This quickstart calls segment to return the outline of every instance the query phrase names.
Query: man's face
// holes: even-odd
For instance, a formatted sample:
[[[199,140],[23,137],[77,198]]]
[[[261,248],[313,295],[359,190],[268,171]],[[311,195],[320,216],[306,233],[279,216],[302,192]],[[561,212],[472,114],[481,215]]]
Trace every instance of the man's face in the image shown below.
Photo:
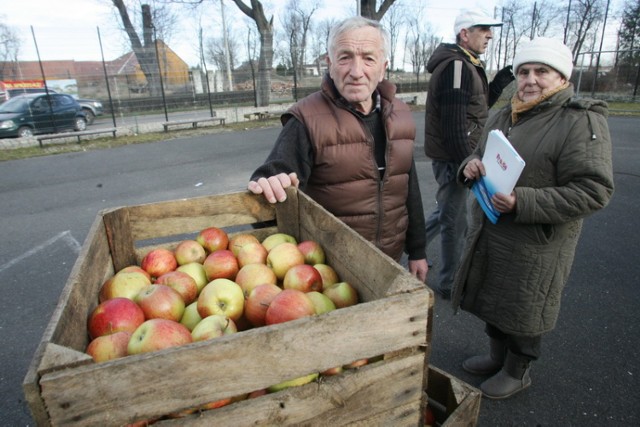
[[[519,66],[516,74],[517,82],[517,92],[520,100],[526,102],[535,100],[544,95],[558,88],[566,82],[564,76],[553,68],[547,65],[539,63],[526,63]]]
[[[343,33],[336,41],[336,46],[333,58],[328,58],[329,71],[336,87],[342,96],[358,110],[364,113],[369,113],[373,107],[372,95],[378,83],[383,80],[387,64],[383,54],[383,40],[378,30],[371,27],[364,27]]]
[[[485,53],[489,42],[493,37],[491,27],[487,26],[477,26],[461,30],[460,35],[461,42],[460,45],[464,48],[478,55]]]

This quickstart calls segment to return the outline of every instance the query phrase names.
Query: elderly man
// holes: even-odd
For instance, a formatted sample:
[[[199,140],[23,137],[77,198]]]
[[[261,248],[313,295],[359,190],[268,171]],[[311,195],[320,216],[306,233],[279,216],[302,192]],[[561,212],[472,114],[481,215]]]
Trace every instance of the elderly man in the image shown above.
[[[514,78],[510,67],[500,70],[490,85],[479,56],[484,53],[493,36],[491,28],[503,24],[479,10],[464,10],[455,20],[456,44],[441,44],[434,52],[427,65],[427,71],[431,73],[426,106],[425,127],[425,154],[432,159],[432,169],[439,188],[436,195],[437,206],[427,220],[427,243],[440,234],[441,240],[438,285],[434,290],[444,298],[449,300],[454,275],[460,257],[466,226],[466,203],[469,189],[457,185],[455,178],[460,163],[474,150],[488,116],[488,110],[499,97],[502,91]]]
[[[329,72],[324,78],[320,90],[299,101],[282,116],[283,129],[265,163],[254,172],[248,185],[250,192],[263,195],[271,203],[285,200],[285,187],[297,186],[319,203],[392,258],[399,261],[405,251],[408,255],[408,270],[423,282],[427,274],[425,223],[423,208],[413,154],[415,126],[410,109],[395,97],[396,86],[384,80],[390,43],[388,34],[378,22],[359,17],[352,17],[341,22],[332,29],[328,42],[328,59]]]

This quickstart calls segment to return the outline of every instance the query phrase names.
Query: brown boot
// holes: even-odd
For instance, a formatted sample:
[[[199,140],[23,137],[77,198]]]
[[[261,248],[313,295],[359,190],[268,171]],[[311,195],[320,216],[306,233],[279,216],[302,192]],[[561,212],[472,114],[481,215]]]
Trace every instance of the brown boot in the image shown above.
[[[480,388],[484,396],[491,399],[505,399],[532,385],[529,373],[530,369],[530,359],[516,355],[508,351],[505,360],[504,367],[496,374],[482,383]]]
[[[462,363],[462,368],[469,373],[476,375],[492,375],[499,371],[503,366],[505,358],[506,347],[504,341],[493,338],[490,338],[490,351],[488,354],[475,356],[467,359]]]

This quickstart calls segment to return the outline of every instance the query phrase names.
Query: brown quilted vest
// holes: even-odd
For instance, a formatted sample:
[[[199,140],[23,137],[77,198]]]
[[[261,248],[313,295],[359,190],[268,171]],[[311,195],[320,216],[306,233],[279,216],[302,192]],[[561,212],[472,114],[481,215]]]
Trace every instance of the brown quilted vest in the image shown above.
[[[415,125],[411,111],[405,104],[395,98],[395,85],[384,81],[378,87],[387,137],[386,160],[386,170],[383,181],[380,180],[374,156],[373,137],[356,114],[348,109],[343,101],[336,100],[332,82],[325,78],[321,90],[305,98],[292,107],[283,118],[284,123],[292,115],[305,125],[314,150],[314,163],[305,192],[316,201],[392,258],[398,260],[403,252],[408,220],[406,204],[408,193],[408,179],[412,163],[415,134]]]

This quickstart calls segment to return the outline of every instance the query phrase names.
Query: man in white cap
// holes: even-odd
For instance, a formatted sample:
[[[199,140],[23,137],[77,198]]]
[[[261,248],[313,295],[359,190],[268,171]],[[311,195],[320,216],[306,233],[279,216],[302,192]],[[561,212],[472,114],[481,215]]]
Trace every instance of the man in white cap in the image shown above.
[[[438,283],[434,290],[445,299],[450,299],[453,278],[461,253],[466,224],[466,202],[469,189],[457,185],[455,178],[460,163],[474,150],[488,116],[488,110],[497,100],[505,87],[514,79],[510,67],[506,67],[498,73],[489,85],[483,64],[479,57],[486,51],[489,42],[493,37],[492,28],[503,24],[478,9],[464,11],[455,19],[456,44],[442,43],[434,52],[427,65],[427,71],[431,74],[426,105],[425,128],[425,153],[432,161],[432,169],[439,187],[436,196],[437,206],[427,220],[427,243],[440,234],[441,242]]]

